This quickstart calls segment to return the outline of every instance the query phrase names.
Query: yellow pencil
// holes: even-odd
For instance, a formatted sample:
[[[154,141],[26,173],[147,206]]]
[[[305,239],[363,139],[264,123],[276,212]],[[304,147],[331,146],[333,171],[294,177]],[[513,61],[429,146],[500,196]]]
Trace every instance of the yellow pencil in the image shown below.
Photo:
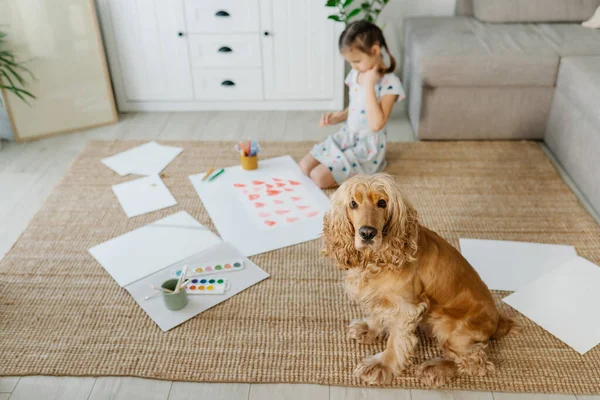
[[[212,173],[215,169],[215,167],[211,167],[207,173],[206,173],[202,179],[202,181],[205,181]]]

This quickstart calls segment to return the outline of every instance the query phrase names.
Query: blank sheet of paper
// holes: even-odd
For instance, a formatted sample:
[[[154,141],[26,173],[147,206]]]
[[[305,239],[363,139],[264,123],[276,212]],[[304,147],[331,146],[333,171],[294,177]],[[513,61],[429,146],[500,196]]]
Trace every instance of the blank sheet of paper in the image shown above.
[[[102,163],[120,175],[125,176],[129,174],[145,175],[145,176],[158,174],[184,150],[184,149],[170,146],[161,145],[156,142],[152,141],[115,155],[101,160]]]
[[[475,269],[489,288],[495,290],[515,291],[546,273],[551,271],[566,262],[575,258],[577,254],[574,246],[504,241],[492,240],[464,239],[460,238],[460,245],[461,253]]]
[[[158,175],[154,175],[112,186],[112,189],[120,203],[126,215],[130,218],[159,210],[173,206],[177,204],[175,199]]]
[[[192,217],[186,211],[182,211],[122,235],[89,249],[91,254],[122,287],[167,267],[181,260],[215,245],[221,242],[220,238],[206,228]]]
[[[581,257],[577,257],[503,299],[503,301],[520,312],[578,352],[582,355],[600,343],[600,318],[598,317],[600,308],[600,267]]]

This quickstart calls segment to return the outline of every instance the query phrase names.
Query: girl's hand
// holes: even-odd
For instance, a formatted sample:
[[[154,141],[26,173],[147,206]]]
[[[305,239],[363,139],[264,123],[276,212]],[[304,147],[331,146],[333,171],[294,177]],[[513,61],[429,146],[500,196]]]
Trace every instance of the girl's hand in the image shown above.
[[[346,115],[345,111],[337,111],[339,112],[334,112],[324,113],[322,114],[320,122],[319,127],[322,127],[330,125],[337,124],[346,120]]]
[[[375,65],[374,67],[363,73],[363,77],[364,83],[367,86],[374,86],[377,81],[378,81],[380,77],[379,70],[379,65]]]

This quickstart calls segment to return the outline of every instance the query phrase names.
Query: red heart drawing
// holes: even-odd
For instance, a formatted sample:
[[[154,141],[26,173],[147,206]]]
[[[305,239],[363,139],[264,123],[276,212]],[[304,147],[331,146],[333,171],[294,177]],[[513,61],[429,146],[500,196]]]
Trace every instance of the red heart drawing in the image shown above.
[[[296,207],[300,210],[304,210],[308,208],[310,208],[310,206],[300,205]]]
[[[246,185],[245,184],[237,183],[232,185],[237,188],[246,187]]]
[[[281,193],[281,191],[275,190],[267,190],[267,195],[272,196],[277,195],[277,194]]]
[[[313,211],[315,212],[311,212],[305,215],[307,215],[307,217],[314,217],[320,214],[320,212],[318,211]]]
[[[256,202],[258,203],[254,203],[255,207],[257,208],[261,208],[265,206],[265,204],[264,203]]]
[[[274,221],[269,220],[265,220],[264,223],[269,226],[272,226],[276,224],[276,222]]]
[[[299,220],[299,218],[288,217],[286,220],[287,222],[291,223],[295,222]]]
[[[301,185],[301,183],[296,181],[290,180],[289,179],[289,183],[292,185]]]
[[[260,196],[260,194],[251,194],[247,197],[250,198],[248,199],[252,201],[259,198]]]
[[[274,203],[277,204],[282,204],[285,202],[281,200],[274,200]]]
[[[259,216],[264,218],[265,217],[269,217],[271,214],[269,212],[263,211],[264,212],[260,212],[259,215]]]
[[[272,177],[273,181],[280,182],[283,180],[278,178],[277,178],[273,178]]]
[[[273,188],[273,185],[271,184],[266,184],[265,186],[270,189],[271,188]]]
[[[285,191],[290,192],[294,190],[291,188],[284,188]]]
[[[264,184],[264,182],[255,180],[251,182],[255,185],[259,185]]]
[[[292,197],[292,199],[291,197],[292,201],[296,201],[301,200],[301,197]]]
[[[282,215],[286,214],[290,212],[290,210],[276,210],[276,212],[278,215]]]
[[[285,183],[279,182],[276,184],[278,187],[282,187],[285,186]]]

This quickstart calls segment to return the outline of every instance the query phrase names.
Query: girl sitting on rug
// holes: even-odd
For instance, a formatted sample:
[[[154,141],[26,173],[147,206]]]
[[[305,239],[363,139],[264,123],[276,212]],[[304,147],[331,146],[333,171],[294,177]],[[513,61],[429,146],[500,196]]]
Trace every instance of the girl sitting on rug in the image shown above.
[[[343,127],[320,144],[314,146],[311,152],[301,160],[300,166],[304,174],[308,176],[321,188],[336,187],[355,174],[374,174],[383,170],[386,164],[385,157],[386,143],[385,128],[395,102],[406,98],[400,81],[393,73],[396,62],[390,53],[381,29],[372,23],[362,20],[348,25],[339,38],[339,48],[342,55],[353,67],[344,81],[349,87],[349,106],[345,110],[322,114],[320,127],[336,124],[344,122]],[[382,55],[382,48],[388,53],[391,65],[385,66]]]

